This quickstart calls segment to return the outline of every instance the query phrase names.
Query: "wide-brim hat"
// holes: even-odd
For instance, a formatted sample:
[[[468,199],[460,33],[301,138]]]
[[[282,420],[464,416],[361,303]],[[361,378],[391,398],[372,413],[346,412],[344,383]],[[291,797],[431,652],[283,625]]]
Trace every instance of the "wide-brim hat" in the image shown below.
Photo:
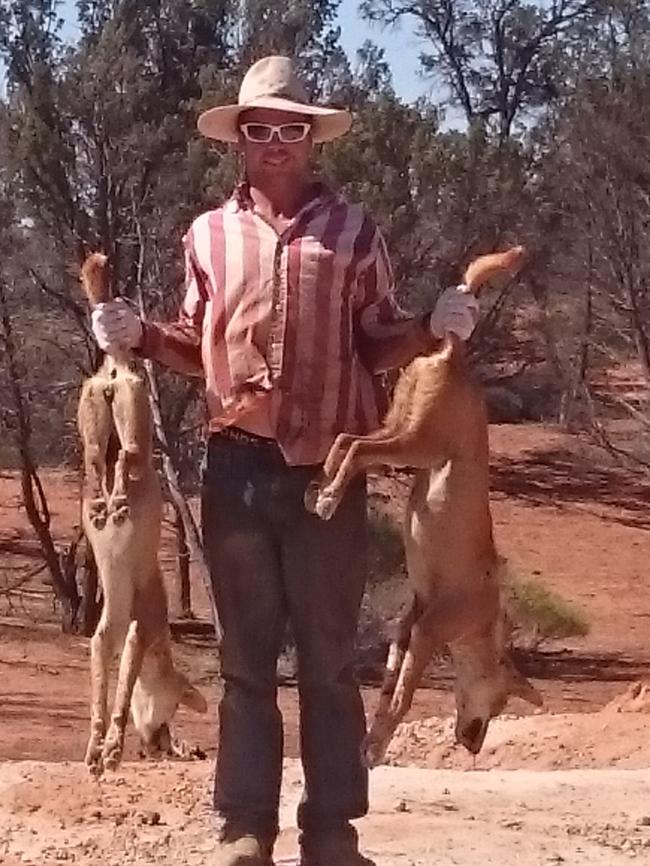
[[[311,104],[304,87],[298,78],[291,58],[281,56],[269,56],[258,61],[248,70],[242,82],[237,104],[214,107],[203,112],[198,119],[198,129],[204,136],[226,142],[237,142],[239,138],[239,116],[245,111],[255,108],[263,108],[296,113],[312,118],[312,138],[315,144],[330,141],[346,133],[351,125],[351,116],[348,111]]]

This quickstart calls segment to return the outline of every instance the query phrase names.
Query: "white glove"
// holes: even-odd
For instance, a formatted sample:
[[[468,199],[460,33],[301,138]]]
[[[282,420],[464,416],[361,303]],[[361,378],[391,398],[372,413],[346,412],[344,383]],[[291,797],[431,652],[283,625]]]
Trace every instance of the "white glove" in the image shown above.
[[[479,306],[478,299],[462,285],[444,290],[438,299],[430,318],[430,329],[434,337],[443,338],[446,332],[453,332],[463,341],[467,340],[472,333],[478,320]]]
[[[93,310],[91,316],[91,325],[94,337],[102,350],[109,353],[113,350],[119,350],[124,351],[139,346],[142,340],[142,323],[140,319],[123,298],[118,298],[98,304]]]

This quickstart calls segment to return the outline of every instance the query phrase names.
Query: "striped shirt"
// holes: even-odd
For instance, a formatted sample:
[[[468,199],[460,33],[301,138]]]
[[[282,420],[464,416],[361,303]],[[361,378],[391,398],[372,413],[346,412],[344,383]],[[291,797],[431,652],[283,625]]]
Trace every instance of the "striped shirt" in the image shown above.
[[[376,427],[385,408],[385,396],[376,372],[364,366],[361,349],[364,339],[379,341],[405,333],[414,321],[395,304],[390,264],[382,234],[360,205],[352,204],[320,183],[313,196],[281,234],[256,212],[244,185],[221,207],[198,216],[185,236],[186,290],[178,321],[172,324],[145,323],[142,352],[179,372],[204,376],[211,432],[232,424],[275,438],[289,464],[314,464],[323,460],[339,431],[363,434]]]

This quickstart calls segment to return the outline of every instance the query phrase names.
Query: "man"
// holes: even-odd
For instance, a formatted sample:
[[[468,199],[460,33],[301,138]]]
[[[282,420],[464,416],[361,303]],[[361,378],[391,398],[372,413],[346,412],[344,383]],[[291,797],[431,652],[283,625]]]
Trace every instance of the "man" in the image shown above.
[[[394,301],[390,265],[381,233],[360,206],[351,204],[313,177],[309,167],[313,145],[346,133],[352,120],[347,112],[311,105],[289,59],[270,56],[256,63],[243,78],[238,104],[210,109],[200,116],[197,128],[208,137],[237,144],[245,161],[245,179],[226,204],[197,218],[184,238],[187,273],[186,293],[177,324],[142,323],[119,298],[95,309],[92,326],[101,348],[129,347],[178,371],[204,377],[210,428],[203,484],[202,515],[204,539],[224,635],[220,662],[224,682],[214,804],[223,821],[218,866],[270,866],[277,831],[282,759],[282,723],[276,703],[276,665],[288,621],[297,646],[301,749],[306,785],[298,813],[302,866],[359,866],[370,863],[358,852],[357,835],[349,821],[367,813],[368,781],[360,756],[365,727],[363,705],[353,677],[353,647],[365,577],[365,481],[353,485],[332,520],[324,523],[304,509],[303,496],[339,431],[363,433],[377,426],[384,403],[374,374],[409,363],[417,354],[431,351],[448,329],[467,339],[475,323],[476,301],[454,289],[444,292],[433,313],[418,319],[403,314]]]

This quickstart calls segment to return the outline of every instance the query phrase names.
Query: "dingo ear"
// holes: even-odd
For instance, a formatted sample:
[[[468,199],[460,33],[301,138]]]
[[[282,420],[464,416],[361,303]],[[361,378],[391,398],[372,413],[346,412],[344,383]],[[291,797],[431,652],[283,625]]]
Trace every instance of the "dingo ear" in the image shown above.
[[[509,672],[508,690],[511,695],[518,697],[535,706],[540,707],[543,705],[543,698],[540,692],[511,664]]]
[[[207,712],[207,703],[204,697],[187,679],[183,674],[179,674],[179,678],[181,687],[180,703],[185,705],[194,711],[202,714]]]

